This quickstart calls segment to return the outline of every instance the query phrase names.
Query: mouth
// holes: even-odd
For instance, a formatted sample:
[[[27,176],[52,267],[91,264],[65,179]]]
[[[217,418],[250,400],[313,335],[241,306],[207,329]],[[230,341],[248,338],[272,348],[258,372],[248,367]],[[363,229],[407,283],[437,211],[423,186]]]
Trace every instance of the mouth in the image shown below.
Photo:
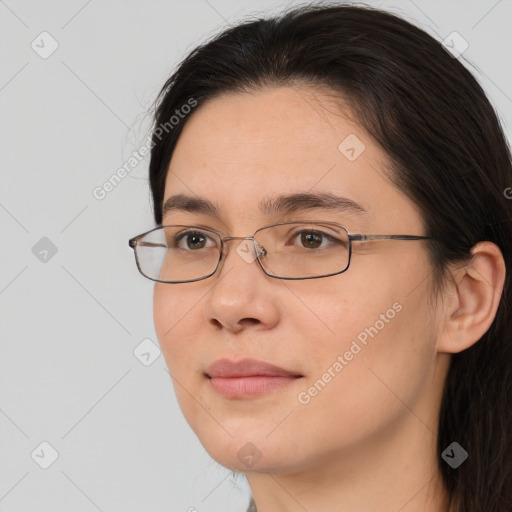
[[[233,362],[227,359],[222,359],[217,361],[208,368],[205,374],[208,379],[213,390],[226,398],[238,399],[247,398],[264,394],[288,386],[304,376],[300,374],[262,361],[249,359]]]

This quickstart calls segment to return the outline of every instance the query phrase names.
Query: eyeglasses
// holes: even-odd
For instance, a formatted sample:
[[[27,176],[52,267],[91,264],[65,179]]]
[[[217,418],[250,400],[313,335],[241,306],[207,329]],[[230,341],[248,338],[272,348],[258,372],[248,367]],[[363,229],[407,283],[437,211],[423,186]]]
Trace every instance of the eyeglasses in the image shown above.
[[[258,229],[252,236],[246,237],[223,236],[219,232],[198,226],[180,225],[160,226],[129,240],[129,246],[134,249],[137,267],[142,275],[156,282],[169,283],[182,283],[203,280],[213,275],[226,255],[224,243],[233,240],[243,240],[237,247],[236,251],[248,264],[256,259],[266,275],[279,279],[296,280],[321,278],[343,273],[349,268],[352,251],[352,243],[381,240],[425,240],[433,238],[424,236],[365,234],[352,234],[344,227],[334,222],[314,221],[292,221],[275,224]]]

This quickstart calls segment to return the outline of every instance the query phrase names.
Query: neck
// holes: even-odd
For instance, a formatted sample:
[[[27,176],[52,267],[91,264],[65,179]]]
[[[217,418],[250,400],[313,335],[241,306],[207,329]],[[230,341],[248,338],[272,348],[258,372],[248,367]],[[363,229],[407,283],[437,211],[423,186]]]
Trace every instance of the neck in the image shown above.
[[[448,512],[448,497],[438,469],[436,437],[433,431],[416,416],[410,413],[405,415],[402,426],[390,425],[388,430],[371,441],[366,440],[363,446],[358,446],[321,457],[320,462],[297,472],[262,473],[248,473],[247,477],[259,512],[368,512],[378,510],[382,512]]]

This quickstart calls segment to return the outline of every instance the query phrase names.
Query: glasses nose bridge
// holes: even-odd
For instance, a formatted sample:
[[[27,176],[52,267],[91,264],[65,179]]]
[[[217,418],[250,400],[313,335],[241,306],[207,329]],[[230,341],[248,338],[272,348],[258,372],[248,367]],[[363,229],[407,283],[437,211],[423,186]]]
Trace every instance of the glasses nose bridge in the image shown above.
[[[254,237],[254,235],[250,236],[229,236],[222,238],[221,239],[221,240],[223,244],[228,241],[235,240],[251,240],[255,248],[258,255],[265,255],[267,254],[266,250]]]
[[[254,242],[256,242],[254,235],[252,236],[248,236],[244,237],[240,236],[228,236],[221,239],[223,243],[227,241],[236,240],[251,240]]]

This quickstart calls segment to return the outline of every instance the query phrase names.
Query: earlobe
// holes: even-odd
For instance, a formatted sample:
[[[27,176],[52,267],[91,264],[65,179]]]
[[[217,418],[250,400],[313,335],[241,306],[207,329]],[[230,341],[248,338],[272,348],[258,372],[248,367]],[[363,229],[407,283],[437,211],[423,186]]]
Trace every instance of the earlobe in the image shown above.
[[[447,306],[443,313],[441,332],[437,345],[439,352],[452,353],[458,353],[468,348],[478,341],[490,327],[495,317],[500,301],[504,285],[506,270],[503,256],[500,250],[493,242],[480,242],[472,248],[472,259],[462,267],[458,267],[452,271],[452,281],[446,290],[447,296],[445,302]]]

